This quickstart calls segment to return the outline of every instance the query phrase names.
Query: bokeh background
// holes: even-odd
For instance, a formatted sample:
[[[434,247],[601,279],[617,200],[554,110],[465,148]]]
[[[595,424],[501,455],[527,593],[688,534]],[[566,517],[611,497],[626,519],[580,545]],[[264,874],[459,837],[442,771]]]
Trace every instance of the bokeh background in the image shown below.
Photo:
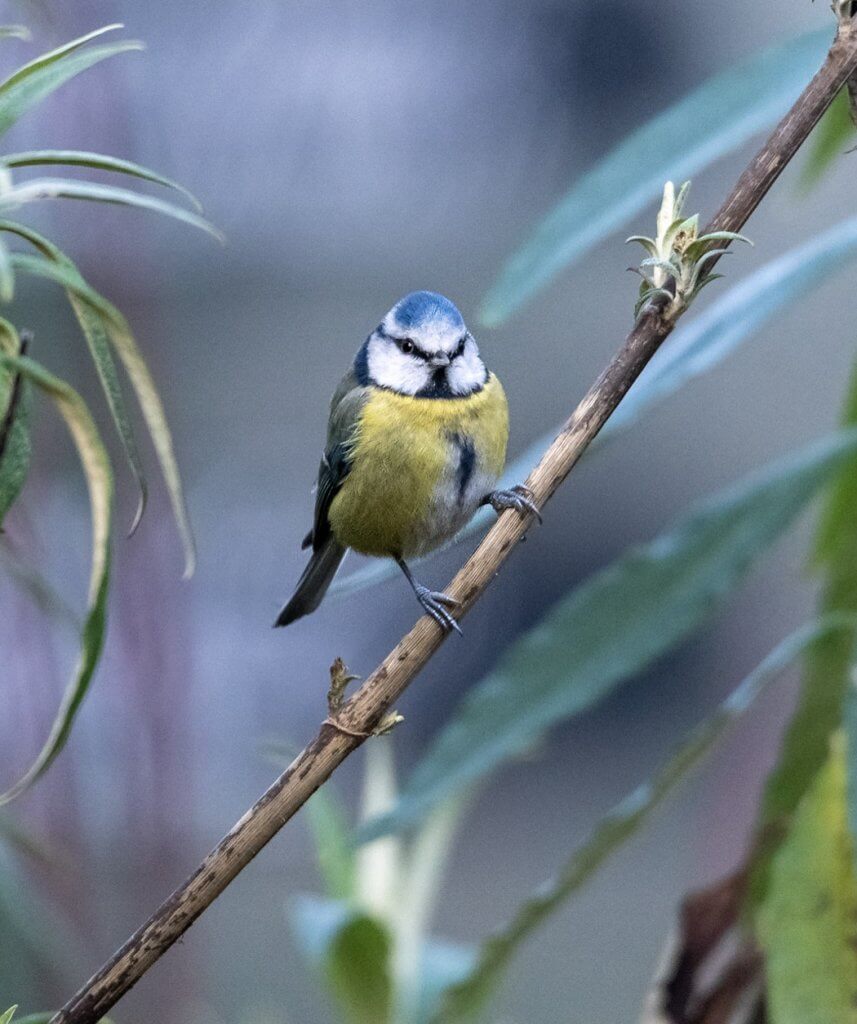
[[[513,455],[564,417],[617,347],[630,326],[635,284],[624,268],[635,258],[614,235],[500,330],[478,329],[475,310],[505,258],[574,179],[630,130],[717,70],[761,46],[830,21],[826,4],[607,0],[286,2],[78,0],[68,3],[1,3],[2,19],[29,23],[35,43],[4,42],[1,57],[10,68],[37,52],[110,21],[123,21],[148,51],[107,62],[70,84],[14,129],[9,148],[80,148],[116,153],[157,169],[192,187],[229,240],[224,249],[184,227],[133,212],[66,204],[40,210],[39,221],[101,290],[127,313],[160,383],[175,434],[199,545],[199,572],[183,584],[181,554],[153,461],[151,509],[133,540],[118,536],[106,655],[69,746],[42,783],[13,809],[14,817],[50,850],[52,860],[12,882],[11,896],[33,929],[47,924],[54,943],[39,955],[0,931],[1,1001],[32,1010],[59,1005],[187,873],[274,777],[263,742],[302,743],[323,717],[328,665],[338,655],[364,676],[415,619],[416,603],[400,578],[355,599],[329,602],[312,618],[276,634],[269,626],[299,573],[329,395],[365,335],[400,294],[423,286],[447,293],[458,303],[510,396]],[[673,520],[688,503],[834,425],[853,351],[857,295],[846,270],[706,379],[695,383],[579,470],[467,621],[465,638],[448,642],[401,704],[406,720],[393,739],[403,772],[504,646],[575,582]],[[493,781],[466,820],[439,902],[437,932],[461,940],[479,939],[560,864],[601,813],[662,761],[670,746],[809,612],[813,594],[803,572],[810,524],[801,524],[700,636]],[[682,892],[728,868],[742,851],[759,786],[794,694],[789,682],[775,691],[671,804],[516,961],[502,1020],[600,1022],[634,1019]],[[287,928],[286,901],[319,885],[304,826],[297,819],[115,1011],[121,1023],[329,1022],[335,1013],[304,966]],[[17,776],[41,743],[74,656],[74,633],[45,620],[26,598],[0,580],[0,766],[4,783]],[[73,451],[48,406],[41,406],[33,477],[7,525],[10,537],[79,608],[89,556],[88,509]],[[727,270],[735,278],[854,210],[853,156],[808,195],[791,168],[748,227],[757,247],[734,256]],[[47,284],[23,286],[14,319],[36,331],[35,356],[76,383],[105,421],[85,352],[63,300]],[[741,151],[698,177],[691,206],[710,214],[747,158]],[[335,776],[344,799],[356,803],[363,754],[357,754]],[[424,567],[425,579],[442,586],[466,551],[458,548]],[[130,523],[135,495],[119,460],[119,523]],[[654,209],[632,228],[650,233]]]

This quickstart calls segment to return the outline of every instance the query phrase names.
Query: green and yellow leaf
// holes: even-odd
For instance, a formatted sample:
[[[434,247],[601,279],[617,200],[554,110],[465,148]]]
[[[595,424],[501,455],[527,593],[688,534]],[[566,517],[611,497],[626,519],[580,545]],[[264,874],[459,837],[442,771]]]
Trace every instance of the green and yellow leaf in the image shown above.
[[[65,745],[77,713],[86,694],[103,646],[109,573],[113,482],[108,458],[95,425],[84,402],[72,388],[30,359],[0,354],[0,367],[9,372],[22,374],[52,399],[63,418],[74,441],[84,472],[89,493],[92,521],[92,551],[87,614],[83,626],[79,659],[68,685],[48,737],[32,765],[13,786],[0,796],[0,805],[10,802],[28,789],[46,770]]]
[[[766,955],[767,1001],[771,1020],[779,1024],[851,1024],[857,1023],[857,883],[854,876],[853,841],[847,825],[844,737],[836,733],[830,754],[796,809],[789,835],[776,854],[771,865],[769,888],[758,916],[758,934]]]

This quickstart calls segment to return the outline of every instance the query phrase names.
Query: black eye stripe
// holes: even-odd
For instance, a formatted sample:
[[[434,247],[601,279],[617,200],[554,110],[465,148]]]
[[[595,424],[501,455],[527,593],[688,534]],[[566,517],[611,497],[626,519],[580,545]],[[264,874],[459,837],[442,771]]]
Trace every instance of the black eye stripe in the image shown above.
[[[430,353],[419,347],[413,339],[408,337],[401,338],[393,337],[384,333],[379,327],[379,334],[393,341],[396,345],[404,354],[411,355],[422,360],[427,361],[431,360],[435,355],[440,355],[443,353]],[[460,357],[464,352],[470,334],[465,334],[459,341],[456,347],[449,355],[450,360]]]

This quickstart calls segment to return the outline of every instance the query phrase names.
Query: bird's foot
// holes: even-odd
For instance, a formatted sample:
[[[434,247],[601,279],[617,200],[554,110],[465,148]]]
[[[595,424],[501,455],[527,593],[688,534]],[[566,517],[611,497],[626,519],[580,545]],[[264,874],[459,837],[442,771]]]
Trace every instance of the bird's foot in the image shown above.
[[[449,610],[460,606],[460,602],[445,593],[432,591],[422,584],[415,583],[414,588],[418,601],[426,613],[446,632],[454,630],[461,636],[462,632],[456,620]]]
[[[508,509],[513,509],[523,516],[530,514],[534,516],[541,525],[543,519],[539,509],[534,502],[532,491],[524,485],[517,485],[508,489],[495,490],[485,497],[484,503],[490,504],[495,511],[499,514]]]

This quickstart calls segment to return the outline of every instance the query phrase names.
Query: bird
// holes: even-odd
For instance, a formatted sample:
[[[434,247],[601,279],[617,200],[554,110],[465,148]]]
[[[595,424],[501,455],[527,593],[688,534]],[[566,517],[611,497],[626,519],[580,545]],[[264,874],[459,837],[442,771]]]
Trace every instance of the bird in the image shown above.
[[[365,555],[395,559],[411,587],[421,607],[444,631],[461,631],[454,614],[460,603],[416,580],[408,563],[450,541],[482,505],[490,505],[499,513],[512,508],[523,516],[541,517],[528,487],[495,488],[504,468],[509,428],[507,400],[500,379],[484,365],[475,339],[455,305],[443,295],[421,289],[401,298],[367,337],[332,397],[325,445],[318,473],[313,523],[301,546],[313,551],[291,597],[275,621],[276,628],[288,625],[317,609],[349,548]]]

